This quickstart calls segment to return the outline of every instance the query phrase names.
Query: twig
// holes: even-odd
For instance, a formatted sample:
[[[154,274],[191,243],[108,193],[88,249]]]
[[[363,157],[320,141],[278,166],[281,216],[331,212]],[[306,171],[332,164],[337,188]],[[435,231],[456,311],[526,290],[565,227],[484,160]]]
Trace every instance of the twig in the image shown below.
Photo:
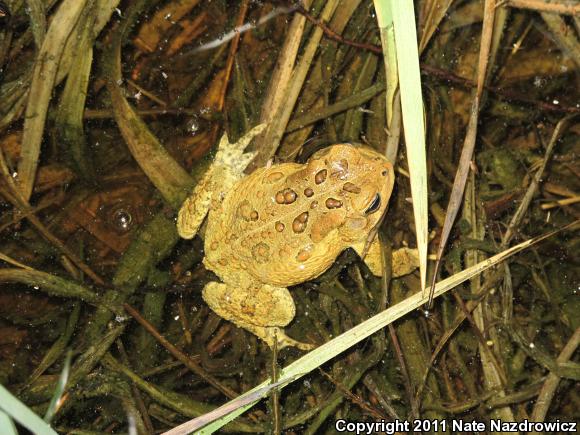
[[[579,202],[580,202],[580,195],[575,196],[570,198],[567,198],[552,202],[543,204],[539,207],[543,210],[548,210],[557,207],[573,204]]]
[[[232,40],[226,63],[224,79],[217,106],[217,110],[221,111],[224,107],[226,92],[228,87],[234,60],[239,44],[241,34],[237,32],[235,36]],[[249,0],[243,0],[240,7],[236,22],[236,28],[243,25],[248,9]]]
[[[350,40],[345,38],[333,30],[328,26],[324,20],[317,18],[313,16],[301,5],[297,5],[296,11],[305,17],[309,21],[321,29],[326,37],[333,40],[343,44],[349,45],[356,48],[360,48],[366,50],[379,54],[382,54],[382,50],[381,47],[370,43],[363,43]]]
[[[549,143],[546,149],[544,157],[541,166],[535,174],[517,210],[513,216],[503,237],[501,243],[502,247],[507,246],[526,213],[534,195],[535,195],[541,181],[544,171],[551,156],[556,143],[574,115],[571,115],[564,118],[558,122],[553,132]]]
[[[161,108],[142,109],[134,111],[141,117],[146,116],[171,115],[184,115],[186,116],[199,115],[199,110],[194,109],[174,108],[167,108],[163,107]],[[114,112],[110,109],[86,109],[84,112],[84,119],[107,119],[114,118]]]
[[[315,28],[305,46],[301,59],[294,68],[291,77],[290,83],[287,88],[282,97],[285,101],[277,110],[275,115],[262,136],[262,145],[258,150],[256,155],[246,170],[251,171],[258,167],[264,166],[267,161],[276,153],[301,91],[307,75],[315,55],[318,50],[323,31],[319,28]],[[321,14],[326,20],[331,18],[338,4],[338,0],[327,1]]]
[[[367,88],[358,93],[345,98],[331,105],[325,107],[316,112],[307,114],[293,119],[289,122],[286,129],[286,133],[302,128],[313,123],[362,104],[371,99],[371,98],[385,90],[385,86],[383,82],[380,82]]]
[[[2,151],[0,149],[0,170],[10,190],[9,194],[4,195],[9,202],[24,215],[29,222],[39,231],[42,236],[56,247],[60,251],[65,255],[80,269],[96,283],[103,286],[105,285],[105,281],[97,274],[63,243],[54,235],[50,231],[36,216],[26,200],[10,175],[7,162]]]
[[[236,398],[239,394],[232,390],[228,387],[223,385],[197,363],[188,356],[182,352],[157,331],[155,327],[150,323],[136,310],[127,303],[123,304],[124,309],[164,347],[177,359],[192,371],[221,392],[229,398],[231,399]]]
[[[483,88],[487,91],[491,92],[505,99],[512,100],[536,106],[543,110],[567,113],[580,113],[580,108],[575,106],[566,106],[535,100],[503,88],[488,85],[484,83]],[[321,28],[325,36],[338,42],[343,44],[373,52],[373,53],[382,54],[382,47],[369,43],[360,43],[343,37],[330,29],[328,25],[322,20],[313,17],[303,8],[298,8],[297,11],[310,21]],[[478,85],[471,80],[459,76],[449,71],[425,64],[421,64],[420,67],[422,72],[430,76],[453,83],[470,88],[474,88]]]
[[[370,406],[360,397],[351,392],[347,387],[340,382],[325,371],[319,367],[319,372],[329,380],[333,384],[347,397],[353,402],[357,404],[360,408],[366,411],[377,420],[383,420],[387,417],[381,413],[376,409]]]

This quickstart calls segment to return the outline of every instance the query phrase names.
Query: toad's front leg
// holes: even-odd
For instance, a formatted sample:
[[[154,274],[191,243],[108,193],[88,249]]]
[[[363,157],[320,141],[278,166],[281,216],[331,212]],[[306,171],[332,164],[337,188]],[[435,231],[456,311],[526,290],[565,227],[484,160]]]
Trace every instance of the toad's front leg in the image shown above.
[[[264,130],[266,124],[260,124],[248,132],[235,143],[230,143],[225,133],[219,143],[215,158],[197,184],[190,195],[181,206],[178,216],[177,227],[180,238],[191,239],[196,235],[209,210],[212,203],[220,201],[223,195],[230,190],[237,181],[242,178],[246,167],[254,156],[255,152],[244,152],[245,148],[252,139]]]
[[[276,342],[279,349],[289,346],[293,346],[303,350],[313,349],[313,345],[297,341],[287,336],[282,329],[295,317],[295,306],[288,289],[266,285],[247,288],[231,287],[223,283],[211,282],[203,288],[203,298],[213,311],[221,317],[234,323],[238,326],[251,332],[267,343],[272,348]]]

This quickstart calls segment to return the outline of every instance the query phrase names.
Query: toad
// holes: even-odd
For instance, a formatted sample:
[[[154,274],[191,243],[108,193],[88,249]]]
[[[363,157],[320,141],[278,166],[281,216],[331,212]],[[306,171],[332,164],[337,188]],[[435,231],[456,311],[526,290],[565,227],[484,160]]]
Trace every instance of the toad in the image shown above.
[[[295,304],[287,287],[308,281],[320,275],[330,267],[341,252],[350,247],[363,257],[374,274],[380,275],[380,253],[376,230],[385,213],[394,182],[393,166],[384,156],[369,148],[345,143],[332,145],[315,153],[305,164],[284,163],[258,169],[246,176],[242,173],[255,154],[244,151],[247,144],[263,128],[259,125],[235,144],[230,144],[225,136],[221,139],[214,161],[179,211],[177,225],[180,236],[187,239],[194,237],[206,217],[204,265],[218,276],[222,282],[210,282],[203,288],[203,298],[214,312],[257,336],[272,347],[277,340],[277,347],[295,346],[301,349],[311,349],[311,345],[299,342],[287,336],[282,328],[290,323],[295,315]]]

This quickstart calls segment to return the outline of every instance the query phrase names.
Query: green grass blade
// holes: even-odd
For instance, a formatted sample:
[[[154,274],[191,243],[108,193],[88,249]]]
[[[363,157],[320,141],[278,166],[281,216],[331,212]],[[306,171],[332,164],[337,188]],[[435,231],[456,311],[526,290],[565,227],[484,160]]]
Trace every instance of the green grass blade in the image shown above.
[[[410,177],[420,267],[421,287],[425,289],[427,266],[428,222],[428,197],[424,115],[416,28],[413,0],[390,0],[393,16],[401,98],[402,115]]]
[[[65,390],[66,384],[69,377],[71,362],[72,353],[69,351],[66,356],[63,369],[59,377],[59,379],[44,418],[44,422],[50,423],[55,414],[58,409],[58,405],[61,398]]]
[[[0,385],[0,410],[6,414],[36,435],[58,435],[46,422],[10,393],[4,386]],[[0,428],[3,434],[8,432],[5,432],[4,422],[1,423]],[[8,424],[7,429],[11,428]]]
[[[0,410],[0,431],[2,434],[9,435],[18,435],[17,429],[16,428],[12,420],[7,414]]]

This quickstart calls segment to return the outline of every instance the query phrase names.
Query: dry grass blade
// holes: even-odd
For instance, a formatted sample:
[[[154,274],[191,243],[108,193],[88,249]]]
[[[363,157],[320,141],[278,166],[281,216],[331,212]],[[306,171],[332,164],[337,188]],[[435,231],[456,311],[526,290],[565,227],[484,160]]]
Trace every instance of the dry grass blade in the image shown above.
[[[392,126],[395,102],[395,94],[398,88],[399,83],[398,79],[397,62],[397,56],[391,2],[387,1],[382,1],[376,0],[374,4],[377,17],[377,21],[380,32],[383,55],[383,59],[385,66],[386,75],[385,79],[386,87],[386,113],[387,125],[390,129]]]
[[[244,395],[204,415],[189,421],[162,434],[165,435],[187,435],[205,426],[227,414],[229,412],[233,412],[242,406],[251,405],[265,396],[271,391],[292,382],[295,379],[286,379],[286,380],[267,385],[256,389],[250,394]]]
[[[424,297],[422,292],[418,292],[400,303],[387,309],[365,321],[307,354],[282,370],[280,374],[280,384],[291,382],[305,375],[386,326],[426,303],[428,298]],[[580,219],[564,227],[521,243],[437,283],[434,292],[435,297],[440,296],[448,291],[517,253],[565,229],[575,229],[580,223]],[[214,415],[216,421],[195,433],[210,434],[216,431],[250,408],[268,393],[269,379],[234,400],[223,405],[217,409]],[[261,396],[247,405],[248,396],[256,397],[257,392],[261,392]],[[189,422],[174,429],[178,430]],[[183,432],[172,432],[175,434]]]
[[[567,24],[563,17],[557,14],[546,12],[541,12],[542,19],[543,19],[554,38],[557,43],[564,52],[568,54],[577,67],[580,68],[580,42],[576,34]]]
[[[453,0],[431,0],[426,2],[425,3],[425,22],[421,30],[421,38],[419,46],[419,52],[422,53],[436,30],[439,26],[441,22],[448,12]]]
[[[319,47],[320,41],[323,35],[323,31],[320,27],[316,27],[304,49],[303,55],[297,65],[293,70],[289,85],[283,98],[284,104],[281,104],[263,136],[262,145],[256,156],[247,168],[246,172],[250,172],[258,167],[264,166],[269,159],[274,155],[279,145],[289,121],[315,55]],[[320,19],[326,22],[331,18],[338,4],[338,0],[329,0],[326,4],[321,14]]]
[[[281,49],[281,53],[277,61],[276,66],[269,84],[267,93],[262,104],[263,108],[259,122],[269,124],[272,120],[279,107],[284,103],[284,97],[292,73],[305,26],[306,20],[303,15],[297,14],[293,18],[291,23],[288,29],[284,44]],[[311,0],[307,0],[301,3],[307,11],[310,6]],[[261,148],[263,144],[260,137],[257,140],[257,148]]]
[[[27,0],[27,6],[25,10],[29,14],[31,22],[31,27],[36,46],[40,48],[45,37],[47,24],[46,19],[46,6],[42,0]]]
[[[111,95],[116,120],[120,130],[132,154],[143,170],[168,203],[177,209],[191,189],[193,182],[187,173],[167,152],[163,146],[138,116],[122,94],[120,87],[115,82],[109,82],[107,87]]]
[[[502,3],[508,7],[536,10],[539,11],[571,15],[576,15],[580,14],[580,5],[577,0],[553,0],[549,1],[543,0],[507,0]]]
[[[22,283],[37,288],[50,295],[65,298],[74,298],[96,306],[105,306],[99,295],[91,291],[85,287],[74,282],[58,277],[54,275],[33,269],[11,268],[2,268],[0,271],[0,282],[15,282]],[[106,305],[106,308],[117,313],[123,312],[118,308],[113,308]]]
[[[555,373],[550,373],[545,381],[539,394],[531,416],[531,420],[539,422],[544,420],[553,397],[560,380],[560,379]],[[580,328],[577,328],[572,336],[561,352],[556,361],[559,363],[567,362],[573,355],[580,343]]]
[[[433,295],[438,272],[443,254],[454,222],[461,204],[469,171],[477,135],[477,125],[481,98],[485,81],[486,74],[493,33],[495,12],[495,0],[486,0],[485,4],[482,37],[479,55],[478,66],[477,89],[472,103],[468,127],[464,143],[447,210],[444,224],[438,249],[434,274],[430,293]],[[431,307],[433,296],[429,298],[428,306]]]
[[[576,196],[544,204],[543,204],[539,207],[543,210],[549,210],[553,208],[569,205],[571,205],[580,202],[580,195]]]
[[[117,37],[110,50],[109,65],[111,72],[111,78],[107,83],[107,88],[111,96],[112,104],[116,121],[131,153],[140,166],[167,202],[175,208],[179,207],[191,189],[194,181],[189,175],[170,155],[127,101],[118,84],[121,79],[121,67],[120,63],[121,49],[120,37]]]
[[[88,0],[65,0],[60,6],[51,23],[36,61],[25,116],[25,121],[22,142],[22,153],[18,168],[18,179],[23,196],[27,202],[32,192],[36,173],[48,107],[50,101],[58,70],[61,56],[65,47],[67,40],[74,28]]]
[[[17,267],[28,270],[33,270],[32,268],[20,262],[1,252],[0,253],[0,260],[2,260]]]

